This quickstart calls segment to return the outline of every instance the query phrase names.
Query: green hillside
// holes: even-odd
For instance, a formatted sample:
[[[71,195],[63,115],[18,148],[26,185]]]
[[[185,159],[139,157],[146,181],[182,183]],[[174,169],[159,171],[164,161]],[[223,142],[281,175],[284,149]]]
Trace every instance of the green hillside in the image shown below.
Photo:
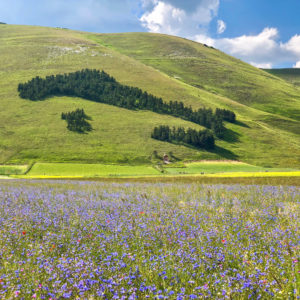
[[[238,102],[254,108],[292,118],[300,121],[300,110],[299,106],[300,94],[300,90],[296,90],[293,86],[289,85],[266,73],[239,60],[224,54],[220,51],[192,41],[180,38],[163,35],[143,33],[127,33],[123,34],[100,34],[94,40],[104,45],[112,48],[138,60],[190,85],[203,89],[216,94],[228,97]]]
[[[273,75],[281,78],[287,81],[292,83],[296,86],[300,87],[300,69],[298,68],[284,68],[280,69],[265,69],[263,70]]]
[[[144,34],[92,34],[61,29],[27,26],[0,25],[0,164],[43,162],[109,163],[124,164],[152,164],[154,150],[160,155],[171,152],[178,158],[184,160],[217,159],[236,159],[256,165],[267,166],[292,167],[299,166],[300,149],[299,128],[300,89],[285,81],[224,54],[219,51],[187,40],[164,35]],[[36,76],[44,77],[48,75],[60,74],[77,71],[86,68],[104,70],[122,84],[137,87],[167,101],[173,100],[182,101],[196,109],[204,106],[214,108],[219,107],[233,110],[237,114],[238,124],[225,123],[228,130],[224,140],[216,140],[217,148],[211,152],[154,140],[150,136],[153,128],[160,125],[179,126],[202,129],[199,125],[173,117],[148,111],[135,111],[77,98],[65,97],[55,97],[33,102],[19,97],[17,87],[20,82],[26,82]],[[91,123],[93,131],[87,134],[80,134],[68,131],[65,123],[60,117],[62,112],[71,111],[81,107],[92,119]]]

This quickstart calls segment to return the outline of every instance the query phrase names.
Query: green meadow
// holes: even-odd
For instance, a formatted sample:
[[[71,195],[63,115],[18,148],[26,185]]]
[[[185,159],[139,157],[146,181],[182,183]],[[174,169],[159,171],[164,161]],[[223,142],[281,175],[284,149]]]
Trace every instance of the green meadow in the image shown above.
[[[28,170],[29,166],[27,165],[0,165],[0,175],[19,175],[23,174]]]
[[[217,50],[183,39],[165,35],[145,34],[94,34],[61,29],[31,26],[0,25],[0,100],[2,108],[0,112],[0,163],[7,165],[30,165],[34,163],[57,163],[114,165],[140,167],[136,172],[141,175],[146,168],[148,174],[158,162],[152,155],[155,150],[160,158],[166,153],[172,153],[181,163],[203,160],[236,160],[264,168],[299,168],[300,147],[299,126],[300,89],[291,83],[235,59]],[[218,107],[234,110],[239,121],[235,124],[226,123],[227,132],[223,140],[216,140],[216,149],[210,152],[200,149],[153,140],[150,136],[153,127],[162,125],[189,127],[200,130],[201,126],[173,117],[146,111],[133,111],[72,97],[56,97],[34,102],[20,98],[16,89],[20,82],[25,82],[36,76],[44,77],[48,75],[77,71],[84,68],[104,70],[123,84],[140,88],[167,101],[174,100],[182,101],[196,109],[204,106],[214,108]],[[67,131],[65,122],[60,119],[61,113],[73,110],[81,107],[92,119],[91,124],[94,130],[86,135]],[[120,172],[107,170],[107,174],[125,174],[127,170],[120,168]],[[93,175],[94,169],[86,173]],[[160,172],[154,168],[154,172]]]
[[[250,165],[245,163],[237,162],[221,162],[223,161],[217,162],[212,162],[209,161],[205,162],[197,162],[184,164],[183,166],[178,168],[176,167],[166,167],[165,169],[168,174],[197,174],[201,173],[205,174],[207,173],[211,174],[218,173],[239,172],[269,172],[269,171],[273,172],[278,171],[278,172],[283,171],[287,172],[291,171],[295,171],[294,169],[266,168]]]
[[[33,166],[31,170],[28,174],[29,177],[42,176],[59,176],[66,177],[70,176],[79,177],[92,177],[111,176],[115,177],[122,176],[133,176],[138,175],[142,176],[149,175],[159,175],[160,173],[158,170],[150,166],[144,165],[131,166],[129,165],[116,165],[94,164],[81,164],[59,163],[38,163]]]
[[[167,177],[178,177],[188,175],[192,175],[211,176],[216,177],[220,176],[231,177],[245,177],[249,176],[256,177],[269,177],[296,176],[300,177],[300,171],[295,169],[281,168],[267,168],[259,167],[240,162],[232,161],[202,161],[182,164],[181,162],[168,165],[156,164],[151,165],[105,164],[92,164],[70,163],[37,163],[30,166],[2,166],[7,170],[1,173],[3,175],[15,175],[20,178],[96,178],[117,178],[121,177],[125,178],[146,177],[160,178]]]

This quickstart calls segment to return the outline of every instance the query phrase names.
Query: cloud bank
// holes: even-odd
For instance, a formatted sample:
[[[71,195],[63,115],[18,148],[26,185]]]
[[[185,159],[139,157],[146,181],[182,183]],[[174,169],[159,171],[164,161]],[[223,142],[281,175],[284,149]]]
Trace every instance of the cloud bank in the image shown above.
[[[189,1],[169,0],[144,0],[144,5],[147,9],[140,19],[141,22],[144,28],[151,32],[162,33],[187,37],[192,37],[200,32],[206,32],[207,27],[217,14],[219,6],[219,0],[203,0],[199,1],[193,0]]]

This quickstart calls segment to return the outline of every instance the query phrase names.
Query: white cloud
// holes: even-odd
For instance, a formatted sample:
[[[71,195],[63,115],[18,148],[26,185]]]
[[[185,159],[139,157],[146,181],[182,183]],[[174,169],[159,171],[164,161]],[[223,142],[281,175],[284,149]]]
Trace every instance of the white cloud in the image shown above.
[[[182,27],[183,21],[186,17],[186,13],[183,10],[176,8],[169,4],[163,3],[165,2],[158,1],[154,8],[151,12],[144,14],[140,19],[144,27],[146,27],[149,31],[157,33],[178,34],[178,29]]]
[[[205,44],[209,46],[215,46],[215,40],[212,38],[211,38],[205,34],[199,34],[193,37],[194,40],[200,43]]]
[[[250,64],[258,68],[269,69],[273,68],[272,67],[272,64],[270,63],[260,63],[250,62]]]
[[[206,40],[207,44],[215,47],[231,55],[242,59],[250,63],[255,66],[260,67],[264,67],[268,68],[272,67],[272,62],[276,56],[279,56],[280,49],[280,45],[276,41],[279,35],[277,28],[265,28],[262,32],[257,35],[244,35],[239,37],[233,38],[212,39],[208,37],[202,36],[195,36],[195,41],[202,42]]]
[[[287,51],[292,53],[297,57],[300,59],[300,35],[294,35],[286,44],[282,44],[281,42],[281,48]]]
[[[218,34],[222,34],[226,29],[226,23],[222,20],[218,20],[217,23],[217,32]]]
[[[260,34],[256,35],[249,36],[245,35],[231,39],[227,38],[217,40],[216,43],[224,49],[228,51],[232,54],[239,55],[239,56],[256,57],[258,55],[262,57],[268,56],[270,52],[274,51],[276,47],[276,40],[278,37],[278,30],[275,28],[265,28]]]
[[[300,68],[300,61],[296,62],[296,64],[292,67],[295,68]]]
[[[145,28],[150,32],[163,33],[187,37],[191,37],[202,32],[205,32],[205,28],[217,13],[219,5],[219,0],[211,0],[193,1],[196,3],[186,2],[181,2],[180,7],[174,5],[179,1],[171,0],[144,0],[144,5],[149,6],[152,2],[152,7],[141,16],[140,20]],[[192,10],[191,4],[195,5],[194,9]],[[187,3],[184,5],[181,3]]]

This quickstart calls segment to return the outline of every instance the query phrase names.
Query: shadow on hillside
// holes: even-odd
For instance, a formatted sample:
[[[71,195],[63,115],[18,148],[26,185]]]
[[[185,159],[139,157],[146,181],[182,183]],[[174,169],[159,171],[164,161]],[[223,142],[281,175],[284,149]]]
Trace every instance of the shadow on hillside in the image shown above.
[[[238,158],[238,156],[229,150],[226,149],[215,145],[214,149],[207,149],[196,147],[192,145],[188,144],[175,142],[165,141],[166,142],[171,144],[185,146],[185,147],[199,151],[207,151],[207,152],[216,154],[226,159],[233,160],[239,159]],[[176,158],[177,159],[180,161],[182,159]],[[174,158],[176,156],[170,156]]]
[[[249,128],[251,127],[249,126],[243,122],[239,121],[237,121],[233,124],[235,124],[242,127]]]
[[[95,129],[91,127],[91,128],[84,130],[71,130],[67,128],[70,132],[72,132],[82,135],[87,135],[91,132],[95,130]]]
[[[230,160],[234,160],[238,159],[238,155],[235,154],[231,151],[221,147],[217,146],[215,146],[214,150],[211,151],[211,152],[219,155],[220,156]]]
[[[240,134],[230,129],[226,129],[224,136],[222,139],[223,140],[229,143],[235,143],[239,141],[239,138]]]

